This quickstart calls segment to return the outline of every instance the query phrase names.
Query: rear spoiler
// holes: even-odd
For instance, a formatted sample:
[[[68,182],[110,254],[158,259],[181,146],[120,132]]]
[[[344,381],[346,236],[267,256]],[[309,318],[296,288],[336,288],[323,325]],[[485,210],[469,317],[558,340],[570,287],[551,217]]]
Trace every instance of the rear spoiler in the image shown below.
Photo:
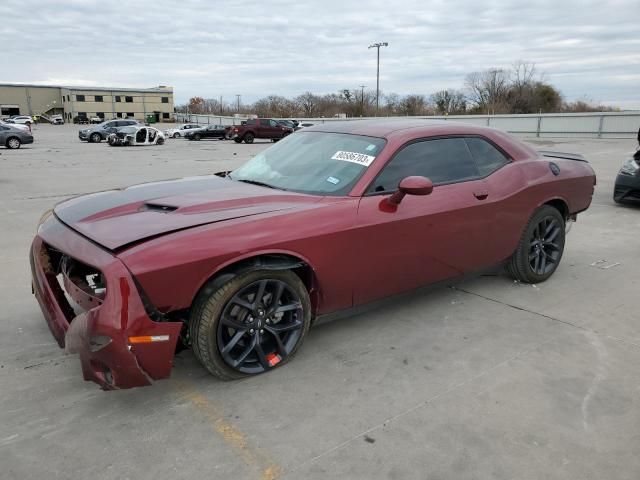
[[[567,153],[551,151],[537,151],[541,156],[548,157],[565,159],[578,161],[587,162],[583,155],[579,154]]]

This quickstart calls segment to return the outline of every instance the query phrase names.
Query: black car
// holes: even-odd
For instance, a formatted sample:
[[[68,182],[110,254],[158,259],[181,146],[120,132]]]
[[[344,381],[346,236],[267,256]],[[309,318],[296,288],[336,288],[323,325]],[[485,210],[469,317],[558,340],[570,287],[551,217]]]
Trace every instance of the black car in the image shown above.
[[[617,176],[614,189],[614,201],[621,203],[629,201],[640,201],[640,150],[637,150],[634,155],[625,161]]]
[[[189,131],[185,134],[185,138],[198,141],[204,138],[217,138],[223,140],[227,138],[227,133],[228,127],[220,125],[210,125],[200,129],[196,129]]]
[[[278,123],[286,127],[293,128],[291,129],[297,130],[297,122],[290,120],[277,120]]]

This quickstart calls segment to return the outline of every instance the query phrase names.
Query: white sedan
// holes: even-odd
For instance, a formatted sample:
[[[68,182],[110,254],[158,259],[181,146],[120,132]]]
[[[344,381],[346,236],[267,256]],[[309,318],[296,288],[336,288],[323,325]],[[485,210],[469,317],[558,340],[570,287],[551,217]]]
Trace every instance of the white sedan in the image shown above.
[[[142,125],[133,125],[118,128],[116,132],[110,134],[107,138],[107,143],[111,146],[137,146],[160,145],[164,144],[165,138],[164,134],[155,128]]]
[[[195,124],[185,124],[179,126],[175,128],[165,130],[164,134],[168,138],[175,138],[184,137],[187,132],[191,130],[203,128],[201,125]]]

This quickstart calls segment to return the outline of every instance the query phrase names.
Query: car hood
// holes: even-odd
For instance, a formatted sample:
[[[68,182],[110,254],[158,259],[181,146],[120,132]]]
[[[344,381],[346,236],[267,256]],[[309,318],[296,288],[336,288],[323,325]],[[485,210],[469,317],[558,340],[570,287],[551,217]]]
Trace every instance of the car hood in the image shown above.
[[[306,207],[319,201],[320,197],[289,192],[251,185],[212,175],[143,184],[122,189],[99,192],[73,198],[57,205],[53,210],[58,219],[84,236],[110,250],[116,250],[145,239],[193,227],[279,211]]]

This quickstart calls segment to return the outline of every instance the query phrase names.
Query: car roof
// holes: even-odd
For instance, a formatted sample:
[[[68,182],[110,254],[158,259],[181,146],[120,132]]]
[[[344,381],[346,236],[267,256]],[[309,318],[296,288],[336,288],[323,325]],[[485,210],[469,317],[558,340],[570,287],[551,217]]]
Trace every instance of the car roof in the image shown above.
[[[413,129],[417,129],[436,130],[440,127],[452,124],[454,122],[442,120],[416,119],[372,119],[370,120],[336,121],[331,121],[320,124],[316,124],[311,128],[315,131],[320,131],[382,137],[388,137],[396,132]],[[467,127],[473,127],[472,125],[455,122],[455,125],[464,125]]]
[[[465,123],[460,121],[421,119],[374,119],[372,120],[332,121],[322,124],[318,124],[305,128],[305,131],[316,131],[360,135],[383,138],[402,142],[420,138],[454,135],[469,135],[482,136],[499,144],[513,159],[535,156],[535,150],[503,131],[493,128]]]

